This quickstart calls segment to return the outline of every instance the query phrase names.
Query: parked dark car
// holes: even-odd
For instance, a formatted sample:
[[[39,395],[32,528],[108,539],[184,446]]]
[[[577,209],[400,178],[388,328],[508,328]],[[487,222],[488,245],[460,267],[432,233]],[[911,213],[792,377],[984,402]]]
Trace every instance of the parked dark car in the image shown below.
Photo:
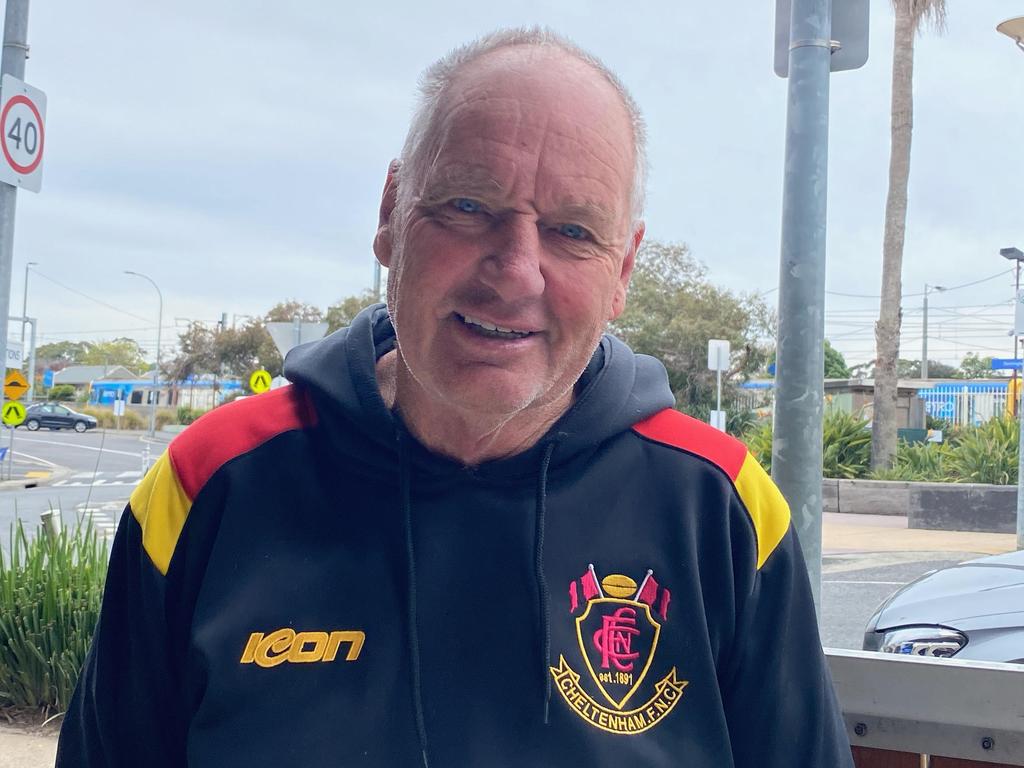
[[[38,403],[27,407],[23,426],[30,431],[35,431],[43,427],[55,430],[69,428],[81,433],[97,427],[97,419],[90,415],[79,413],[61,404],[55,403]]]
[[[980,558],[931,572],[903,587],[883,602],[867,624],[863,645],[865,650],[902,654],[1024,664],[1024,550],[1007,554]]]

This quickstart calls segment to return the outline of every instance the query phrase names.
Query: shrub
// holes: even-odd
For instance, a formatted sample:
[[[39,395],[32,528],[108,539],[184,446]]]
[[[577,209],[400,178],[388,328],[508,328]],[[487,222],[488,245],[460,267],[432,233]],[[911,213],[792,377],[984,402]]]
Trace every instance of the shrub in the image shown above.
[[[66,710],[83,664],[98,618],[108,559],[106,541],[98,536],[91,522],[81,522],[54,535],[47,535],[40,525],[29,539],[21,520],[12,525],[9,557],[0,552],[0,705],[33,709],[45,715]]]
[[[178,406],[176,414],[178,424],[187,425],[192,423],[207,411],[197,408],[193,408],[186,406]]]
[[[50,388],[47,394],[48,400],[61,401],[72,401],[75,397],[75,387],[69,384],[62,384]]]
[[[840,411],[828,410],[823,418],[823,476],[829,478],[853,479],[864,477],[868,472],[870,464],[871,434],[868,420]]]
[[[117,429],[117,418],[113,413],[112,409],[100,406],[84,406],[77,409],[82,413],[91,415],[97,418],[99,427],[107,429]],[[126,430],[140,430],[148,427],[148,414],[144,414],[136,410],[126,410],[120,421],[120,428]]]
[[[870,479],[883,480],[897,480],[921,482],[952,482],[947,464],[950,450],[947,446],[934,443],[913,444],[900,440],[897,450],[894,466],[889,469],[874,470],[870,475]]]
[[[1018,452],[1018,427],[1015,419],[1003,417],[993,419],[978,427],[962,430],[949,450],[948,464],[955,481],[1006,485],[1017,483]]]
[[[770,475],[771,470],[773,430],[771,422],[763,422],[748,430],[742,438],[751,454]]]

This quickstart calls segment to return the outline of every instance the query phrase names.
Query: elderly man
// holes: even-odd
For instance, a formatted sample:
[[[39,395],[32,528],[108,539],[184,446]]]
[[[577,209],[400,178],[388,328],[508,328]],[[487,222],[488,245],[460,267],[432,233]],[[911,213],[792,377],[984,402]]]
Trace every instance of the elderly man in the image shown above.
[[[639,112],[617,79],[596,60],[554,34],[534,30],[496,33],[453,53],[426,71],[422,101],[401,156],[388,170],[374,250],[389,271],[387,303],[362,312],[350,328],[290,354],[284,368],[294,385],[214,411],[177,439],[133,494],[115,542],[100,626],[61,735],[59,766],[590,766],[828,768],[853,765],[819,642],[810,591],[785,501],[741,444],[675,411],[664,368],[602,332],[622,312],[642,226],[644,135]]]

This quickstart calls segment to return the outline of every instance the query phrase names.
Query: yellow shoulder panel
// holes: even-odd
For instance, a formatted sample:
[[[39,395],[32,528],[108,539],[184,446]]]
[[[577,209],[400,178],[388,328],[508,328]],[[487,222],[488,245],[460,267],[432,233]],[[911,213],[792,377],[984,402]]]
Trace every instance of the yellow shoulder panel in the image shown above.
[[[743,503],[751,516],[757,539],[757,569],[760,569],[778,545],[789,528],[791,514],[787,502],[775,484],[754,457],[748,452],[735,481],[735,486]]]
[[[169,453],[165,452],[149,471],[131,495],[129,503],[133,514],[142,529],[143,547],[161,574],[166,575],[170,561],[188,514],[191,504],[178,479],[169,458]]]

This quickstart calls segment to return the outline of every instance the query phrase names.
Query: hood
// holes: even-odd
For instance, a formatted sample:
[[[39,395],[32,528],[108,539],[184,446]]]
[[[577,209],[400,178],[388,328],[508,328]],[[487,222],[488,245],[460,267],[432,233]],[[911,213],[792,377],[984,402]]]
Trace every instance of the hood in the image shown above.
[[[383,471],[393,471],[400,420],[387,409],[379,393],[375,373],[376,360],[395,346],[395,333],[385,306],[379,303],[360,312],[348,328],[344,328],[319,341],[294,348],[285,359],[284,374],[293,383],[308,388],[322,417],[321,422],[329,432],[345,431],[349,435],[333,434],[346,453]],[[472,469],[477,474],[513,475],[535,473],[538,451],[553,440],[558,443],[553,465],[561,464],[582,451],[591,450],[606,439],[625,430],[646,417],[675,404],[664,367],[653,357],[635,354],[622,342],[607,333],[601,340],[581,378],[576,402],[534,447],[516,456],[488,462]],[[460,464],[426,450],[413,441],[413,461],[418,470],[439,473],[465,470]]]
[[[877,630],[920,624],[941,625],[965,631],[981,626],[988,628],[1022,626],[1024,614],[1024,550],[1004,555],[983,558],[936,571],[921,578],[898,591],[878,610]]]

